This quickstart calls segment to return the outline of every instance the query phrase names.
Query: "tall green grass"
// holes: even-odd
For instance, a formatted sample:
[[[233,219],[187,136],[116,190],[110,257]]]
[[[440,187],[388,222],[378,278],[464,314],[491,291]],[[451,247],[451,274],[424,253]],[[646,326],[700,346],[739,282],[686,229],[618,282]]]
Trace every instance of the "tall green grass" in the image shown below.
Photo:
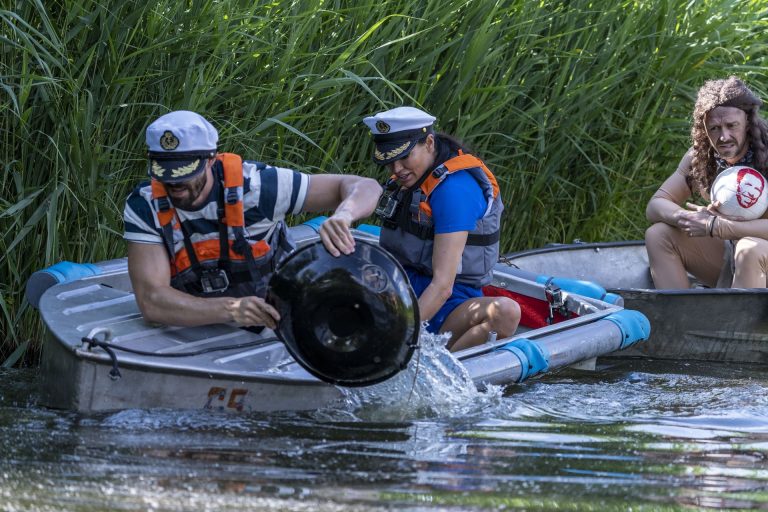
[[[92,261],[123,255],[121,212],[124,197],[145,172],[143,130],[152,118],[173,109],[193,109],[209,117],[220,130],[221,148],[259,159],[312,172],[348,172],[383,177],[370,162],[370,141],[359,120],[374,111],[403,104],[419,105],[438,117],[440,129],[463,137],[498,175],[507,205],[502,249],[509,250],[574,239],[603,240],[641,237],[645,226],[643,207],[657,185],[673,169],[686,148],[691,107],[696,89],[707,79],[737,73],[764,94],[767,10],[763,3],[749,0],[568,1],[492,0],[284,1],[191,0],[171,1],[18,0],[0,14],[0,150],[3,171],[0,182],[0,355],[7,355],[23,342],[40,340],[40,322],[23,300],[24,283],[32,272],[61,260]]]

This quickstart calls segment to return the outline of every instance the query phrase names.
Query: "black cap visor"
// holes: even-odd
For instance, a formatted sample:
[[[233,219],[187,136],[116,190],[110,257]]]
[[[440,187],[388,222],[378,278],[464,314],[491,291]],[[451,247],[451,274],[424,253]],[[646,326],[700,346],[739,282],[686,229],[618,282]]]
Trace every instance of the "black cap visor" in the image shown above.
[[[375,148],[373,159],[374,163],[381,165],[386,165],[395,161],[406,157],[419,142],[425,139],[432,132],[431,127],[425,127],[417,129],[399,132],[391,134],[381,134],[372,136],[376,147]]]
[[[150,160],[148,173],[150,177],[154,178],[164,183],[180,183],[191,179],[200,174],[205,168],[207,160],[215,156],[215,152],[207,153],[183,153],[167,154],[150,152],[148,156]]]

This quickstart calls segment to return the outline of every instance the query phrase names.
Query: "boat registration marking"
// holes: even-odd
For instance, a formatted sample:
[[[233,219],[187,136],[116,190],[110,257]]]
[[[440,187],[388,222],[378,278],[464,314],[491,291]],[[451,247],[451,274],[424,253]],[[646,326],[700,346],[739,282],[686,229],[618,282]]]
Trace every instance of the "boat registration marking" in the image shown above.
[[[204,408],[209,409],[221,410],[230,409],[238,412],[242,412],[244,408],[244,400],[249,390],[239,388],[235,388],[230,391],[224,387],[214,386],[209,389],[207,399]]]

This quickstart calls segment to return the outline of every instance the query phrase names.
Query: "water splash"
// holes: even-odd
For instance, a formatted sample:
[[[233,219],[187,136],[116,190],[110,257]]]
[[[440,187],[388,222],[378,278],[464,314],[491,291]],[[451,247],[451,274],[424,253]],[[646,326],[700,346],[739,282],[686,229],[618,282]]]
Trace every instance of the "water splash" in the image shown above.
[[[465,368],[445,347],[451,334],[433,335],[422,328],[418,347],[407,368],[387,381],[364,388],[347,388],[342,390],[344,397],[342,410],[363,421],[388,421],[430,417],[446,417],[469,414],[501,400],[501,388],[495,387],[484,392],[479,392]]]

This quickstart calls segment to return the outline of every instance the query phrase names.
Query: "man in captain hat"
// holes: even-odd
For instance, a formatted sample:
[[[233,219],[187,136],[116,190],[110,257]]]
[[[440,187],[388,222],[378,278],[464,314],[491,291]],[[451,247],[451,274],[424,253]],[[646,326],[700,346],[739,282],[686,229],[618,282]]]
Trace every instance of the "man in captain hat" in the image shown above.
[[[449,135],[434,132],[436,118],[417,108],[405,106],[378,113],[364,119],[375,144],[373,160],[377,165],[385,166],[391,175],[375,214],[383,221],[380,245],[392,253],[404,267],[419,299],[419,311],[422,321],[428,321],[428,331],[435,333],[451,332],[448,348],[457,351],[484,342],[492,331],[503,337],[513,335],[520,320],[520,307],[508,297],[483,297],[482,287],[491,282],[491,270],[498,260],[500,223],[503,207],[496,178],[481,160],[468,152],[462,142]]]
[[[286,216],[307,212],[333,211],[319,229],[321,241],[333,256],[353,253],[355,244],[350,229],[353,222],[368,216],[373,212],[382,189],[374,180],[351,175],[327,174],[313,175],[252,161],[245,161],[238,155],[218,152],[218,132],[203,116],[191,111],[174,111],[160,117],[149,125],[146,131],[149,182],[142,183],[128,196],[124,211],[125,239],[128,243],[129,274],[139,308],[147,321],[183,326],[233,322],[241,326],[262,326],[275,327],[280,318],[278,312],[264,300],[266,282],[277,260],[291,249],[285,222]]]

